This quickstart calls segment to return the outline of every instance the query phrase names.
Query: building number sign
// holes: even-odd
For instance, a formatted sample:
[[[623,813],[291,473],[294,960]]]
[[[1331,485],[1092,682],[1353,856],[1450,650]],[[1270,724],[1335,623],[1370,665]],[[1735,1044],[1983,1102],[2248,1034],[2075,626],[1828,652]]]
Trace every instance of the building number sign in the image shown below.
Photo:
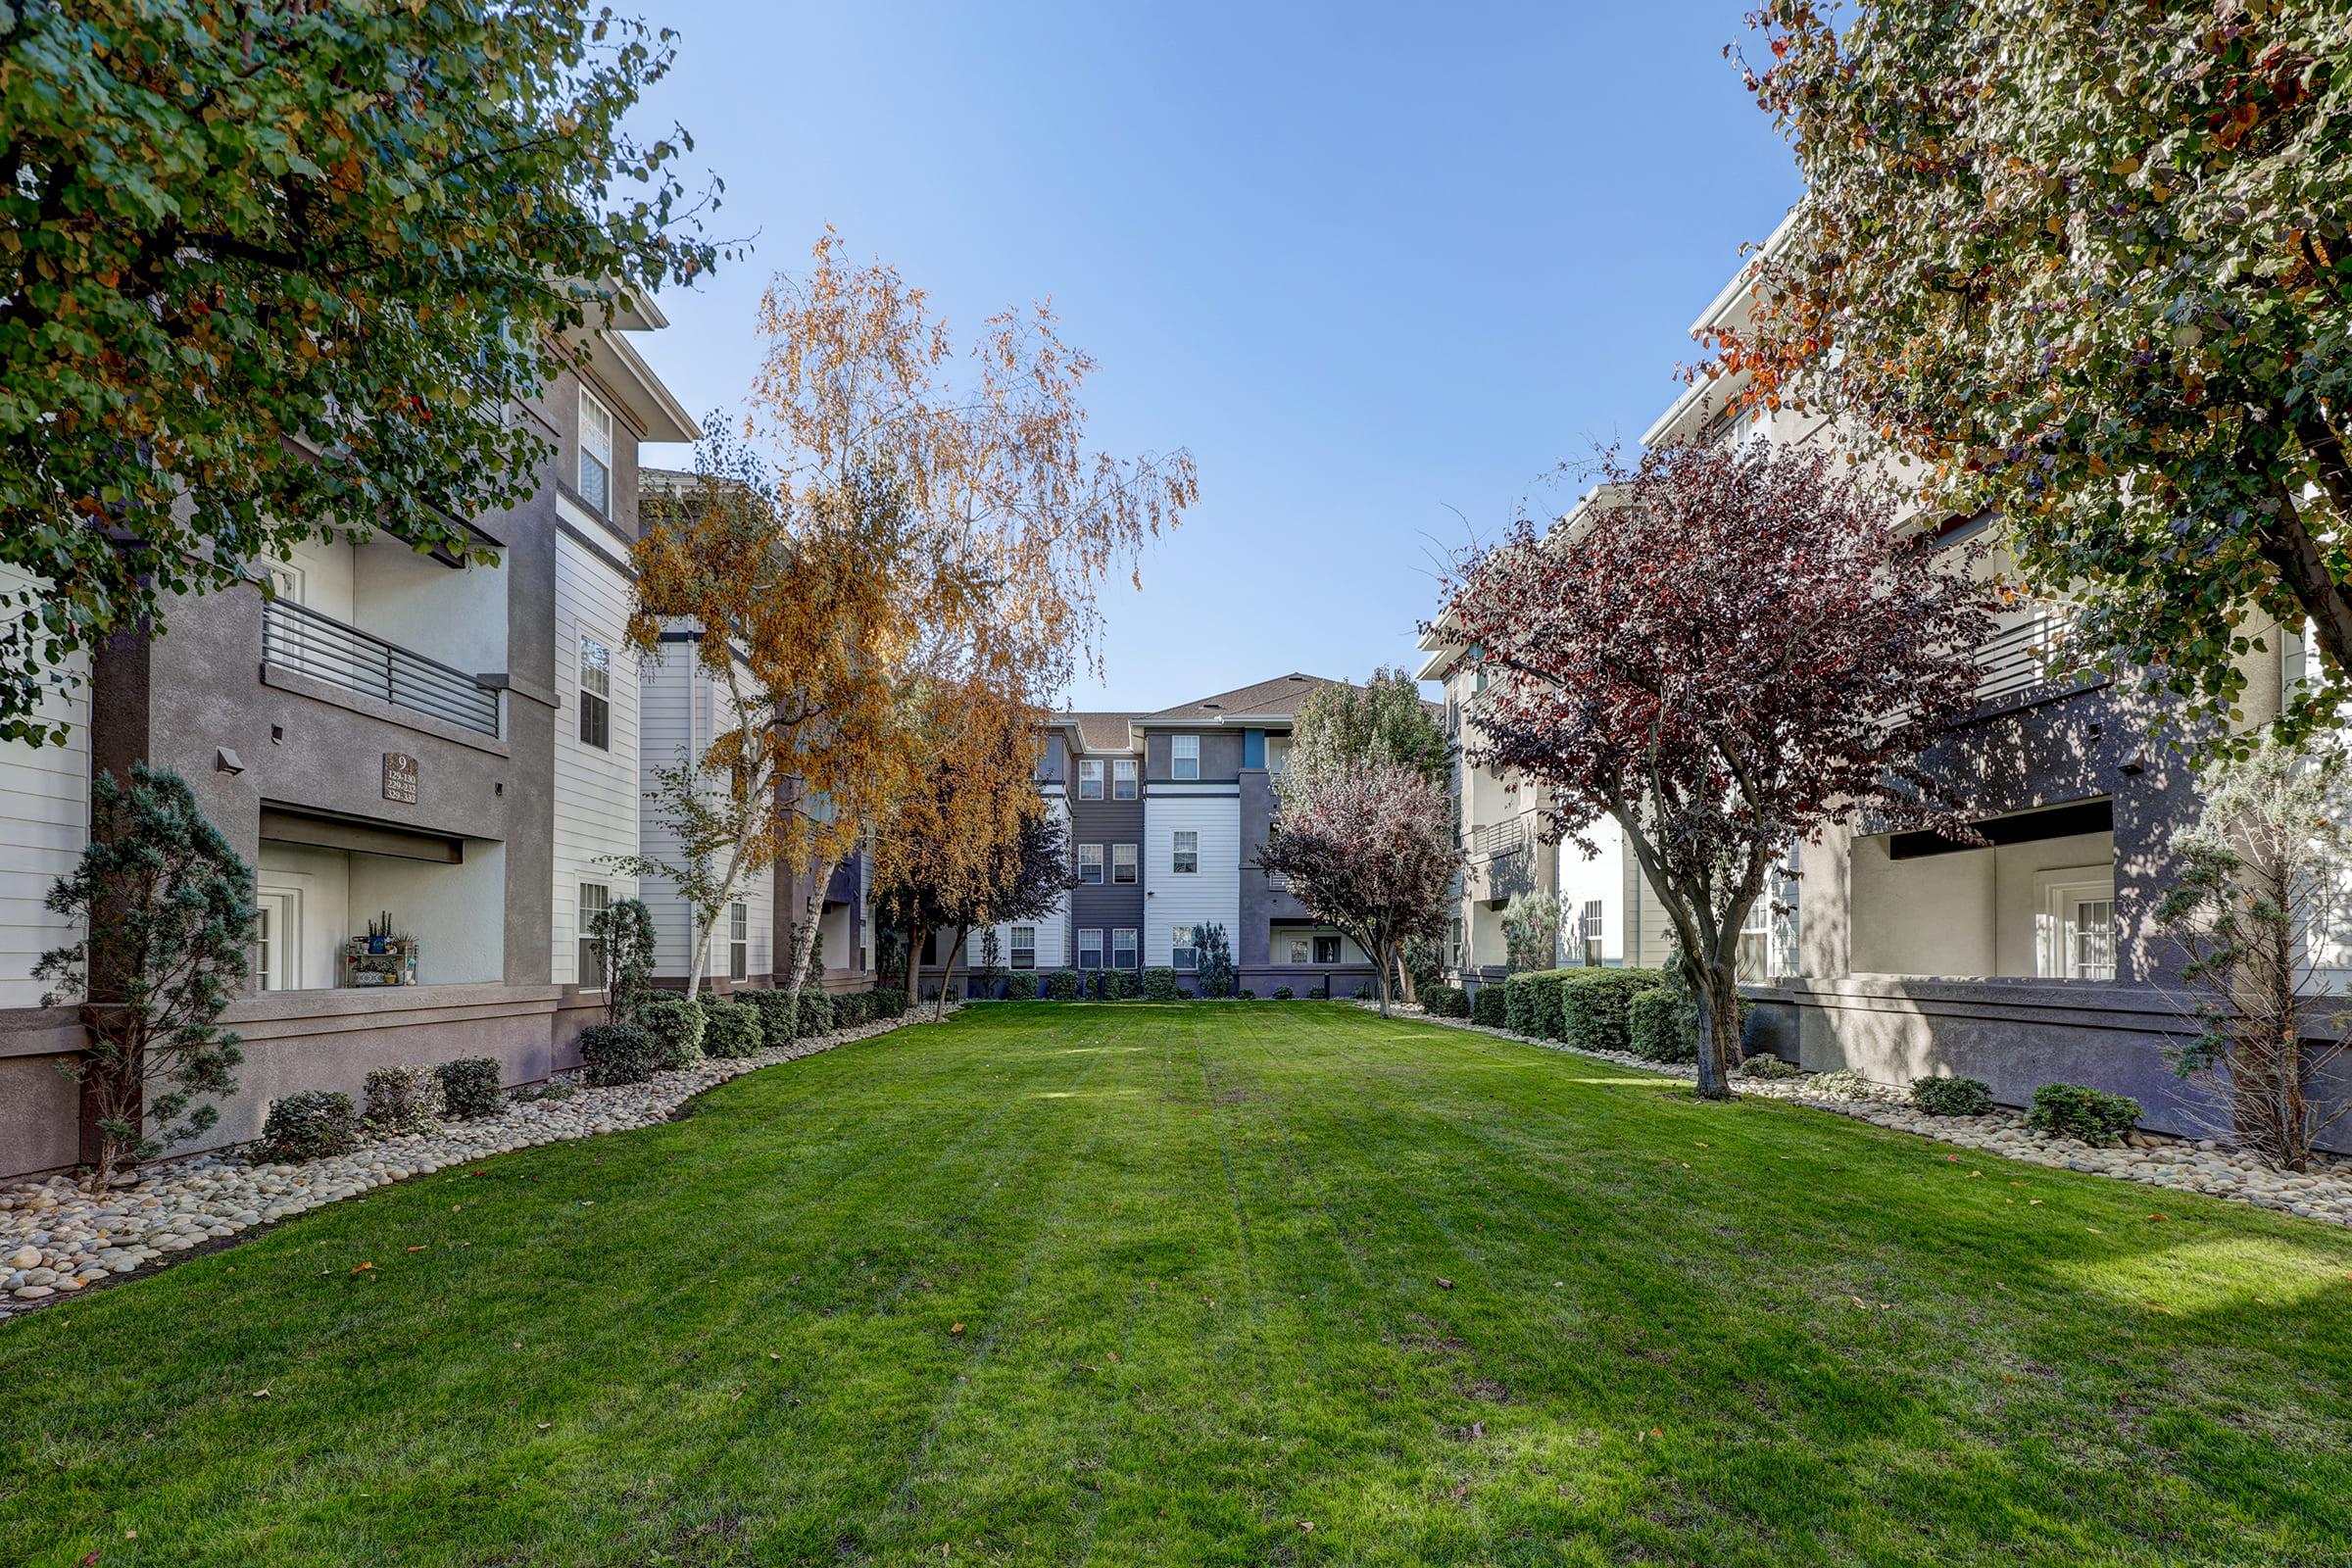
[[[418,762],[413,755],[389,751],[383,758],[383,797],[388,801],[413,805],[418,802]]]

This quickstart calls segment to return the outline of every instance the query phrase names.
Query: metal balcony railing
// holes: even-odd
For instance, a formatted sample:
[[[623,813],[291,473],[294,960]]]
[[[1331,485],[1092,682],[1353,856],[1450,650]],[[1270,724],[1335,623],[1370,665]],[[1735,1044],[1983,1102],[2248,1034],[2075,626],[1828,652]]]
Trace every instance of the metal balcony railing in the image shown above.
[[[2057,612],[2045,612],[1992,636],[1977,648],[1976,657],[1982,675],[1975,695],[1980,704],[2025,690],[2048,680],[2047,662],[2065,627]]]
[[[1267,885],[1270,891],[1283,892],[1291,891],[1294,885],[1292,876],[1288,873],[1273,872],[1267,874]]]
[[[469,675],[348,626],[282,598],[264,603],[264,656],[267,662],[494,738],[500,733],[500,699],[497,690],[482,685]]]
[[[1471,832],[1468,849],[1472,858],[1494,859],[1508,856],[1526,848],[1529,842],[1527,823],[1521,818],[1511,818],[1504,821],[1476,828]]]

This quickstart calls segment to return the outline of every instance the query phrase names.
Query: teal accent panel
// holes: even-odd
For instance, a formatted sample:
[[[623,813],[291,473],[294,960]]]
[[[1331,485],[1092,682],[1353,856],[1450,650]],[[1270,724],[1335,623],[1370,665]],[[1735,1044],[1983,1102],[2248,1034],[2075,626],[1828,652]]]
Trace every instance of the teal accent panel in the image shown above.
[[[1249,729],[1244,731],[1245,747],[1243,764],[1244,768],[1263,768],[1266,764],[1265,731],[1261,729]]]

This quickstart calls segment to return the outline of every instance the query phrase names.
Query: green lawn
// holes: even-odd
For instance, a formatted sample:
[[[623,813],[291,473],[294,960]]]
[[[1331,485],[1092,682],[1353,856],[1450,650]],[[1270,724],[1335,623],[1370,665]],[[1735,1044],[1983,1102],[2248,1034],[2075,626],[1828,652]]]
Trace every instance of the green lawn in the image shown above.
[[[1499,1040],[1305,1003],[980,1008],[725,1085],[675,1125],[510,1155],[316,1212],[248,1245],[0,1326],[0,1560],[54,1564],[599,1564],[784,1562],[2046,1564],[2352,1563],[2352,1235],[2245,1208],[1983,1158],[1769,1101],[1704,1107],[1668,1080]]]

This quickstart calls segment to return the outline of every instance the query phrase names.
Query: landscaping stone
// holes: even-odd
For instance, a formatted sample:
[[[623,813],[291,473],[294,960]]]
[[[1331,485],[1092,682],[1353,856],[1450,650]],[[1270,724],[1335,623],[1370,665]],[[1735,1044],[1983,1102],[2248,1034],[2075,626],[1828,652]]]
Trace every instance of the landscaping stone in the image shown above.
[[[735,1058],[706,1058],[636,1085],[578,1089],[565,1099],[506,1100],[496,1114],[397,1136],[308,1164],[254,1163],[233,1150],[162,1162],[102,1193],[86,1193],[69,1176],[0,1189],[0,1319],[102,1279],[130,1274],[206,1244],[397,1181],[520,1149],[659,1124],[693,1097],[738,1076],[929,1019],[926,1009]]]
[[[2185,1140],[2134,1129],[2120,1147],[2096,1148],[2068,1137],[2040,1135],[2026,1126],[2022,1112],[2003,1109],[1977,1117],[1931,1117],[1909,1102],[1906,1090],[1871,1084],[1866,1099],[1825,1094],[1815,1087],[1822,1074],[1792,1079],[1739,1078],[1733,1087],[1737,1095],[1785,1100],[1957,1147],[1976,1149],[2014,1160],[2200,1194],[2352,1227],[2352,1160],[2318,1154],[2312,1171],[2301,1174],[2271,1169],[2253,1156],[2223,1148],[2213,1139]],[[1395,1011],[1420,1021],[1502,1038],[1695,1081],[1693,1065],[1659,1063],[1625,1053],[1587,1050],[1398,1005]]]

